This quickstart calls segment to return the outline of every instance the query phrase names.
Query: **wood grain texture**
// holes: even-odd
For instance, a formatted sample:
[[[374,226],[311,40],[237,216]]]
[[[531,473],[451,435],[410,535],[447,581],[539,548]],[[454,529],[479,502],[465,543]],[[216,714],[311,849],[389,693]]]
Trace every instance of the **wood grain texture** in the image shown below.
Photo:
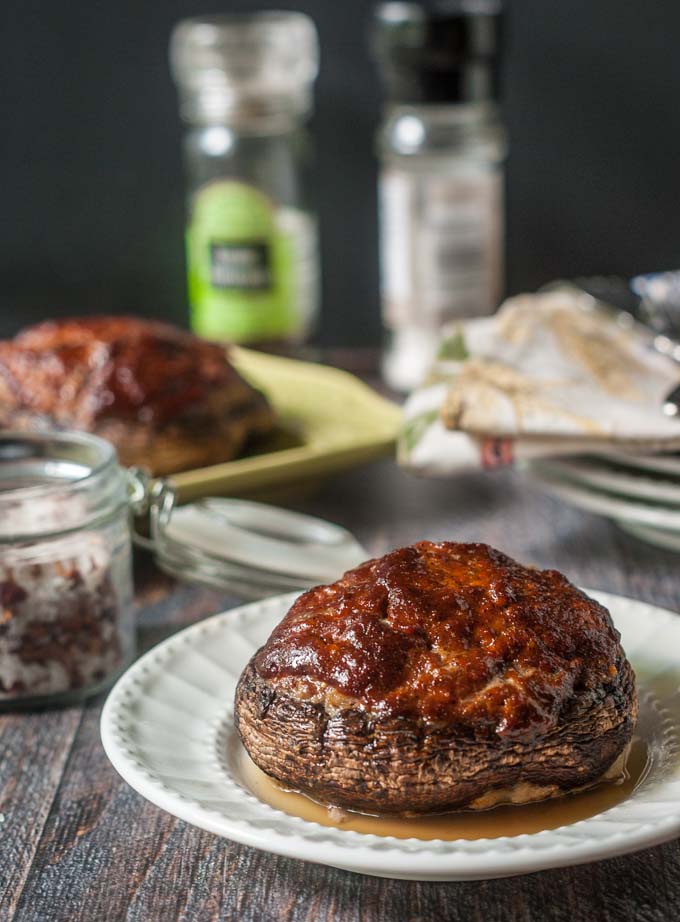
[[[17,903],[33,860],[35,851],[61,779],[66,761],[82,716],[78,708],[71,708],[60,712],[4,714],[0,717],[0,917],[6,912],[9,919]]]
[[[0,807],[4,815],[0,855],[0,920],[27,922],[201,922],[276,922],[448,922],[661,922],[680,917],[680,850],[677,843],[593,865],[494,881],[452,884],[402,882],[372,878],[274,856],[223,840],[173,819],[132,792],[110,767],[99,742],[98,725],[101,701],[90,702],[84,709],[0,717]],[[339,522],[352,530],[374,555],[421,538],[484,540],[527,562],[562,569],[576,582],[680,609],[680,571],[676,555],[646,547],[601,519],[572,510],[540,494],[518,474],[473,475],[440,482],[413,479],[386,462],[337,477],[313,497],[290,505]],[[137,574],[141,649],[147,648],[185,625],[237,602],[216,591],[172,582],[141,557]]]

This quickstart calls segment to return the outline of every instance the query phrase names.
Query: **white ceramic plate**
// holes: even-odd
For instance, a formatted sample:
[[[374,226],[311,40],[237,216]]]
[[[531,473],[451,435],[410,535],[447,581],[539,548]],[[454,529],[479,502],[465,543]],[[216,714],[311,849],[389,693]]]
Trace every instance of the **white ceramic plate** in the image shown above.
[[[576,507],[607,516],[617,520],[680,533],[680,507],[672,507],[638,499],[632,499],[616,494],[605,493],[584,484],[571,482],[548,471],[536,464],[531,464],[531,476],[535,483],[549,493]]]
[[[668,474],[664,476],[654,476],[651,472],[625,466],[623,461],[614,462],[605,458],[589,457],[542,460],[533,464],[534,469],[608,494],[615,494],[632,499],[650,500],[680,507],[680,480],[672,480]]]
[[[641,540],[654,546],[673,551],[680,552],[680,533],[626,521],[618,520],[618,524],[621,529]]]
[[[243,606],[196,624],[155,647],[130,668],[113,689],[104,708],[101,730],[104,747],[115,768],[134,789],[158,806],[194,825],[245,844],[283,855],[378,876],[425,880],[481,879],[519,874],[606,858],[661,843],[680,834],[680,616],[649,605],[596,591],[593,595],[609,607],[638,676],[641,710],[638,732],[646,741],[651,758],[647,774],[628,799],[599,815],[549,831],[492,839],[443,841],[393,838],[322,826],[278,811],[260,801],[246,789],[238,764],[238,738],[232,724],[234,687],[241,669],[289,607],[294,595],[281,596]]]
[[[602,456],[615,462],[620,463],[643,470],[669,475],[680,476],[680,453],[649,455],[639,455],[613,451]]]

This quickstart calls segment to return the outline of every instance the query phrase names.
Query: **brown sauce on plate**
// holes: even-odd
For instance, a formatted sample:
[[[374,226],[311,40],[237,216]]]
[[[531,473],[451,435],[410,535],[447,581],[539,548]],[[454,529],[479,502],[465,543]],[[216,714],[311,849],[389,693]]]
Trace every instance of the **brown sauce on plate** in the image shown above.
[[[418,817],[374,816],[328,808],[299,793],[285,790],[255,766],[243,748],[240,755],[241,775],[250,791],[261,801],[282,812],[322,825],[369,834],[407,838],[453,840],[460,839],[471,840],[536,833],[575,823],[603,812],[626,800],[645,777],[648,765],[648,751],[644,741],[636,738],[632,743],[624,771],[619,780],[604,782],[586,791],[527,805],[505,805],[478,812],[467,811]]]

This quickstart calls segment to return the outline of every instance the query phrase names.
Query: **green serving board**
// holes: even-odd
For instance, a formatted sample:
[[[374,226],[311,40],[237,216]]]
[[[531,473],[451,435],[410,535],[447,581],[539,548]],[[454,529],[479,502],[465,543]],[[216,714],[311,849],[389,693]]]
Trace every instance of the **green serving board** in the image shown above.
[[[255,496],[272,495],[284,488],[308,486],[330,474],[392,453],[400,421],[400,408],[378,394],[350,373],[330,367],[233,347],[230,351],[230,358],[237,369],[249,382],[265,393],[273,406],[278,420],[277,431],[248,455],[235,460],[172,475],[171,482],[177,489],[182,502],[208,495]]]

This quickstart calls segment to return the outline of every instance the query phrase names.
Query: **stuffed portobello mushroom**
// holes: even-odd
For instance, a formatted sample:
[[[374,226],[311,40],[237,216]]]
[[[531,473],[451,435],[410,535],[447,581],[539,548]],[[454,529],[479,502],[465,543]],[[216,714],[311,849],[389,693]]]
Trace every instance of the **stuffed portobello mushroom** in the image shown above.
[[[564,795],[620,773],[638,716],[634,675],[607,610],[553,570],[534,570],[483,544],[421,542],[364,563],[334,583],[304,592],[246,667],[236,690],[236,725],[247,752],[258,767],[285,787],[293,788],[322,803],[360,812],[413,814],[490,807],[497,803],[523,803]]]

